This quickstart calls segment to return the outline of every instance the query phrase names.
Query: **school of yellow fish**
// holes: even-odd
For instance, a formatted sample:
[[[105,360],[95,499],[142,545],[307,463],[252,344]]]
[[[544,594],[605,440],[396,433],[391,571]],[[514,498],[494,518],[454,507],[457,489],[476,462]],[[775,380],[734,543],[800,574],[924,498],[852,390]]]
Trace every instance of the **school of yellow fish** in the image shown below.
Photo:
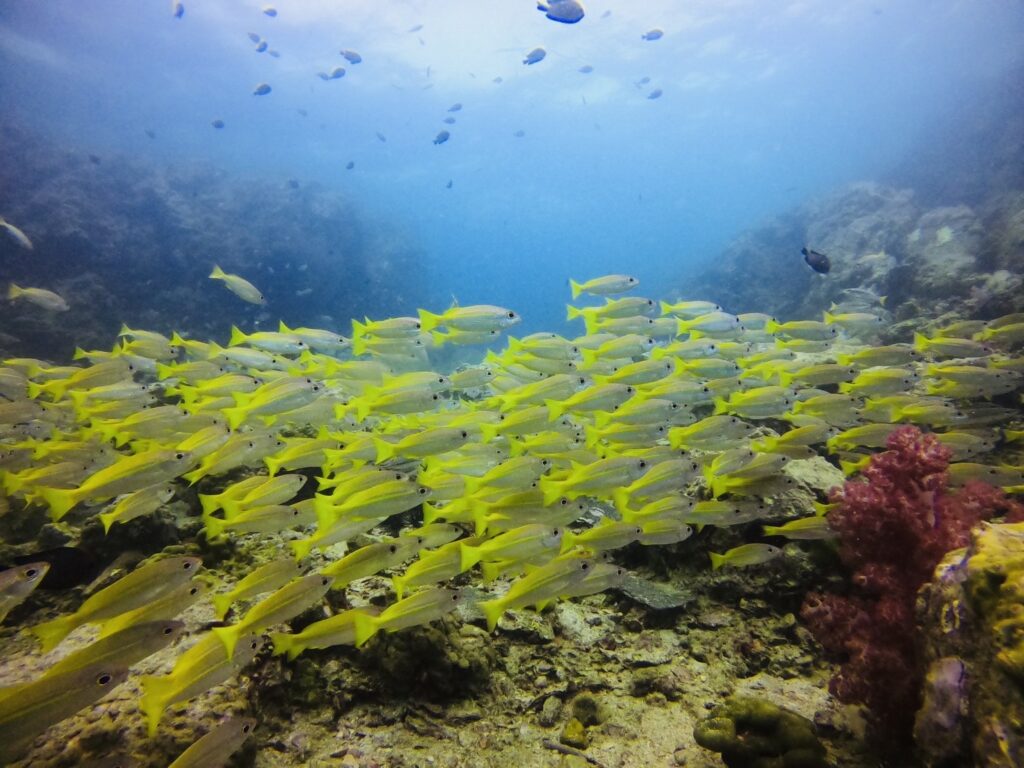
[[[1002,428],[1017,420],[1024,360],[1013,353],[1024,341],[1024,315],[955,323],[911,344],[871,344],[885,322],[884,299],[862,290],[818,320],[782,322],[761,314],[730,315],[711,301],[660,302],[624,294],[640,284],[633,276],[611,275],[571,285],[573,300],[585,294],[604,303],[568,307],[568,319],[583,321],[585,332],[572,340],[550,332],[514,338],[476,364],[443,374],[431,366],[430,351],[442,345],[492,344],[521,320],[516,311],[489,305],[455,306],[440,314],[354,321],[351,339],[322,329],[286,327],[247,334],[233,327],[228,345],[124,327],[112,351],[78,351],[76,365],[53,365],[36,359],[7,359],[0,368],[0,514],[15,515],[35,505],[57,520],[99,521],[105,530],[157,512],[185,487],[200,483],[201,514],[207,538],[261,536],[286,541],[291,551],[259,565],[238,582],[210,594],[197,556],[156,556],[82,602],[76,611],[30,627],[46,653],[84,624],[99,628],[99,638],[29,682],[0,691],[0,763],[20,758],[44,730],[96,701],[127,678],[129,667],[186,634],[178,615],[202,599],[212,600],[217,618],[233,620],[199,636],[165,675],[143,677],[140,708],[153,735],[167,709],[238,675],[261,649],[263,636],[358,580],[389,571],[395,596],[383,610],[357,606],[293,632],[270,632],[273,653],[291,657],[340,644],[361,646],[376,634],[427,624],[472,601],[493,631],[504,613],[615,588],[627,576],[607,553],[631,544],[668,545],[688,539],[694,529],[762,521],[768,539],[710,555],[713,567],[758,565],[783,554],[780,541],[830,538],[826,516],[780,521],[769,500],[789,483],[786,464],[830,453],[853,474],[898,424],[911,423],[933,431],[954,451],[953,483],[978,478],[1017,492],[1024,483],[1024,468],[983,461],[999,443],[1020,440],[1022,432]],[[229,755],[253,729],[254,722],[235,718],[197,742],[174,766],[211,764],[211,755]],[[0,573],[0,620],[30,595],[48,568],[36,562]],[[212,276],[245,301],[263,303],[263,294],[243,278],[215,268]],[[453,585],[478,565],[489,599]],[[374,529],[399,514],[410,526],[393,538],[374,534]]]

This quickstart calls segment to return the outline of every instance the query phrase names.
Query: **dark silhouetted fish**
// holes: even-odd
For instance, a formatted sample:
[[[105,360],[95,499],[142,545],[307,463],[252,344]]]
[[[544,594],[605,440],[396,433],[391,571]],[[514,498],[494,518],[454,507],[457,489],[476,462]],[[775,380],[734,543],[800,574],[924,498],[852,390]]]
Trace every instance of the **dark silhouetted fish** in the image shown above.
[[[254,88],[253,95],[261,96],[269,94],[272,90],[270,85],[265,83],[260,83]]]
[[[462,103],[456,103],[449,107],[447,111],[452,113],[460,111],[462,108]]]
[[[408,32],[409,34],[418,32],[423,29],[424,25],[422,24],[417,24],[409,29]]]
[[[224,128],[225,124],[223,120],[219,119],[216,119],[211,122],[212,127],[219,130]]]
[[[144,133],[151,139],[155,139],[156,137],[156,132],[151,129],[145,129]]]
[[[831,265],[828,257],[824,254],[805,247],[800,250],[804,257],[805,262],[816,272],[823,274],[827,274],[830,270]]]
[[[651,78],[649,76],[645,76],[636,81],[635,86],[639,88],[649,83]]]
[[[380,142],[385,143],[387,140],[386,136],[379,132],[376,132],[375,134],[377,138]]]
[[[540,62],[546,57],[546,49],[538,47],[528,52],[523,60],[523,64],[530,65]]]
[[[660,98],[663,93],[661,89],[656,88],[648,94],[647,98],[652,100]]]
[[[183,17],[185,10],[183,3],[179,2],[174,2],[172,5],[172,12],[174,17],[179,19]]]
[[[300,185],[298,181],[293,179],[292,179],[288,181],[288,183],[289,187],[293,189],[298,189]]]
[[[663,36],[664,32],[660,28],[655,28],[641,35],[642,39],[649,41],[654,41],[659,39]]]
[[[354,169],[355,165],[354,161],[350,161],[345,165],[346,170],[350,170]]]
[[[578,69],[578,73],[588,74],[594,71],[593,66],[589,65],[584,65]]]
[[[433,141],[434,145],[439,145],[444,143],[448,141],[450,137],[450,134],[447,130],[443,130],[438,133]]]
[[[307,117],[309,115],[308,114],[307,110],[303,109],[299,108],[301,109],[297,109],[298,114],[303,117]]]
[[[537,5],[537,9],[543,12],[547,18],[561,23],[572,24],[579,22],[584,17],[585,13],[583,6],[578,0],[538,0]]]
[[[451,189],[453,185],[453,181],[451,180],[449,180],[446,185],[446,186],[447,189]]]
[[[362,62],[362,58],[360,54],[354,51],[347,49],[341,49],[340,54],[351,64],[357,64]]]
[[[513,134],[514,137],[521,138],[525,136],[525,131],[520,129],[520,130],[515,131]]]
[[[250,40],[255,44],[260,42],[261,38],[259,34],[252,32],[247,33]]]
[[[499,76],[493,78],[492,82],[498,84],[502,83],[503,82],[503,78]]]
[[[88,158],[92,164],[99,165],[101,162],[101,158],[94,154],[88,154]]]
[[[444,118],[442,122],[449,125],[454,124],[456,123],[456,119],[453,117],[449,116]]]
[[[255,50],[259,53],[265,52],[269,46],[268,42],[262,39],[257,45]]]

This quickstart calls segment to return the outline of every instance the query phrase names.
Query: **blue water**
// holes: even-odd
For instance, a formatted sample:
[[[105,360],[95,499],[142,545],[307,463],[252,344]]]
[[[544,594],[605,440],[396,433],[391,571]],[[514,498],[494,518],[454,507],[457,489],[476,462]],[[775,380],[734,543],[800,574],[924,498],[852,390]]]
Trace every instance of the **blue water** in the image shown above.
[[[845,182],[877,177],[912,153],[917,141],[956,114],[974,92],[1020,62],[1024,20],[1021,3],[984,0],[913,0],[871,3],[860,0],[588,2],[586,18],[572,27],[549,21],[526,0],[492,2],[280,0],[276,19],[260,13],[263,3],[240,0],[186,0],[184,17],[175,19],[166,0],[43,1],[0,1],[0,110],[73,148],[170,164],[204,162],[245,178],[322,183],[352,198],[366,216],[410,240],[424,255],[427,280],[408,306],[487,302],[513,307],[524,316],[524,332],[560,326],[567,281],[615,271],[635,274],[649,295],[664,296],[744,228]],[[281,57],[256,52],[247,32],[260,34]],[[541,45],[548,57],[532,67],[521,64],[523,54]],[[325,83],[315,74],[344,65],[345,77]],[[338,53],[342,47],[359,51],[365,61],[351,66]],[[463,105],[451,127],[441,122],[455,101]],[[648,43],[640,35],[657,26],[664,38]],[[271,95],[251,95],[260,81],[272,85]],[[443,146],[432,143],[441,128],[452,134]]]

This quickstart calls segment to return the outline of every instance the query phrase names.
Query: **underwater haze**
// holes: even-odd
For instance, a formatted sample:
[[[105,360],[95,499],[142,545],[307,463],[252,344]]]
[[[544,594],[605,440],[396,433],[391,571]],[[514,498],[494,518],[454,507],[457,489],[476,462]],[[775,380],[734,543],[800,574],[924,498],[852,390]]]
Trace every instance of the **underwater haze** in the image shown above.
[[[0,113],[69,149],[174,168],[205,163],[240,183],[319,184],[342,195],[368,220],[409,242],[415,250],[416,285],[393,310],[411,315],[416,307],[487,302],[516,308],[524,316],[523,332],[561,327],[567,279],[627,271],[648,287],[672,285],[717,254],[738,232],[811,196],[851,181],[878,177],[915,149],[915,143],[970,104],[972,94],[1019,64],[1024,17],[1019,3],[951,0],[788,2],[587,2],[585,18],[573,25],[550,21],[527,0],[488,3],[282,0],[273,18],[261,12],[262,3],[237,0],[185,0],[180,18],[166,0],[106,0],[100,4],[58,1],[0,3]],[[301,303],[345,323],[349,315],[314,287]],[[320,284],[346,284],[352,270],[318,265]],[[301,263],[304,243],[293,240],[275,258]],[[547,52],[542,62],[524,65],[526,54],[539,46]],[[208,271],[218,253],[189,254]],[[17,196],[10,188],[3,196],[7,218]],[[363,60],[353,65],[338,52],[356,51]],[[643,39],[652,28],[664,30],[660,40]],[[272,87],[267,95],[252,94],[261,82]],[[288,314],[271,302],[273,320]],[[321,80],[338,66],[345,75]]]

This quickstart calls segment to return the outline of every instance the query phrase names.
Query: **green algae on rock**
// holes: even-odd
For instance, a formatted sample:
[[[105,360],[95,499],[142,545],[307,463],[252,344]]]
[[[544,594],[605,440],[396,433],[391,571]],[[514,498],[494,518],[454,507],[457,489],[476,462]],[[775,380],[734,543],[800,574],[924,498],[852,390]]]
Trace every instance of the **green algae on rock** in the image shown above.
[[[735,696],[715,708],[707,718],[694,728],[694,737],[698,744],[721,754],[727,768],[827,768],[826,750],[815,734],[813,723],[797,714],[762,699]]]

